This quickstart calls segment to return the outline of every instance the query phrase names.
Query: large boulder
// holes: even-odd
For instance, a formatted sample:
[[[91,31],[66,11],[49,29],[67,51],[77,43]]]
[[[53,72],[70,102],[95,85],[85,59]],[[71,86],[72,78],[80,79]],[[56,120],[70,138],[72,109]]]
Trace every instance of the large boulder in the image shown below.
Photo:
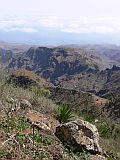
[[[100,154],[102,153],[102,149],[100,147],[98,141],[99,143],[99,134],[97,129],[96,126],[91,124],[91,123],[84,121],[80,119],[77,119],[77,120],[63,124],[57,127],[56,130],[55,135],[64,143],[68,145],[74,149],[82,149],[82,148],[92,153],[96,154]]]

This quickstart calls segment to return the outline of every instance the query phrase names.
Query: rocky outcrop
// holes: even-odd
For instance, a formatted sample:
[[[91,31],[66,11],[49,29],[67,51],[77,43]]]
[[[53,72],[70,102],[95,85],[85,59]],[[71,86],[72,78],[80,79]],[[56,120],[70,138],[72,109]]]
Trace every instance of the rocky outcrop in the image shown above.
[[[35,126],[41,130],[48,131],[52,132],[53,133],[57,125],[58,127],[59,123],[57,120],[50,116],[42,114],[33,110],[31,110],[27,113],[26,117],[28,122],[35,125]]]
[[[84,149],[89,152],[93,154],[101,154],[102,152],[102,150],[100,146],[99,145],[99,134],[97,129],[96,126],[86,121],[84,121],[80,119],[63,124],[59,125],[59,123],[55,119],[50,116],[50,118],[48,115],[44,115],[40,113],[33,110],[31,110],[27,113],[26,117],[28,122],[35,125],[36,127],[44,133],[48,135],[48,134],[52,136],[56,141],[57,139],[58,144],[62,142],[64,144],[66,144],[74,150],[79,150]],[[59,153],[59,149],[55,148],[55,150],[49,148],[51,153],[52,151],[55,155]],[[54,132],[55,130],[55,134]],[[53,147],[52,145],[51,147]]]
[[[28,100],[24,99],[22,99],[18,102],[20,103],[20,108],[23,109],[32,109],[32,105],[31,104]]]
[[[97,128],[93,125],[88,122],[84,121],[80,119],[78,119],[78,120],[66,123],[59,126],[56,129],[55,135],[64,143],[69,145],[71,147],[78,150],[79,149],[81,150],[82,148],[92,153],[96,154],[100,154],[102,153],[102,149],[100,147],[98,141],[99,143],[99,134]]]
[[[59,124],[56,120],[51,117],[51,119],[48,115],[44,115],[40,113],[33,110],[31,110],[27,113],[26,117],[28,122],[32,124],[34,124],[34,126],[40,130],[40,133],[48,137],[53,139],[55,142],[55,144],[49,146],[48,150],[55,160],[62,159],[63,154],[65,147],[64,149],[63,144],[65,144],[75,151],[76,150],[80,151],[83,149],[92,154],[90,157],[90,160],[94,160],[96,157],[96,160],[105,160],[105,159],[102,155],[101,157],[102,151],[102,150],[99,145],[99,134],[97,128],[93,125],[88,122],[84,121],[80,119],[73,121],[60,125]],[[53,123],[54,124],[54,130],[53,128]],[[55,132],[54,131],[55,128],[56,129]]]
[[[31,104],[28,100],[24,99],[18,99],[10,97],[7,97],[7,95],[3,101],[2,99],[3,102],[0,101],[0,107],[1,105],[3,110],[5,106],[5,103],[8,103],[9,105],[9,112],[18,112],[18,110],[23,109],[24,110],[28,110],[32,109],[32,105]]]

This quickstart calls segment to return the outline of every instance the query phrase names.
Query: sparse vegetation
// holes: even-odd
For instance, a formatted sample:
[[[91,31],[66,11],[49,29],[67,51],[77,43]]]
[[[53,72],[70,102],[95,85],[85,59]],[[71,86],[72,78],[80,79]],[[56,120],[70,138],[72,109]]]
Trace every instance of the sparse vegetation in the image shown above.
[[[119,94],[117,95],[118,94],[114,95],[112,94],[110,97],[110,102],[108,106],[107,105],[107,109],[108,109],[110,113],[109,116],[114,119],[116,119],[120,118],[120,95]]]
[[[41,89],[36,86],[32,86],[31,88],[30,86],[30,90],[35,94],[35,96],[39,97],[42,96],[48,97],[50,95],[50,91],[47,89]]]
[[[67,149],[65,153],[64,151],[63,158],[65,160],[89,160],[89,153],[88,153],[84,151],[74,153],[73,151],[69,151],[69,153]]]
[[[34,136],[32,130],[30,130],[31,125],[26,122],[25,119],[19,119],[15,118],[17,119],[11,119],[9,122],[9,124],[5,122],[7,121],[1,121],[0,129],[3,130],[4,133],[7,139],[3,142],[6,146],[7,143],[8,148],[2,149],[0,151],[0,156],[1,158],[5,158],[9,156],[14,159],[15,157],[14,153],[15,154],[17,154],[16,156],[20,158],[30,157],[28,158],[31,159],[42,159],[43,157],[46,158],[50,158],[50,156],[48,152],[47,153],[48,146],[52,144],[53,142],[54,141],[50,139],[41,135],[39,131],[35,128],[34,129]],[[8,125],[9,131],[8,129],[6,133],[6,130],[5,125]],[[12,150],[9,151],[8,147],[12,147]]]
[[[0,105],[1,109],[5,112],[5,116],[0,116],[0,134],[2,141],[5,145],[0,149],[0,158],[6,159],[9,158],[14,159],[15,157],[20,158],[28,158],[32,160],[38,160],[42,159],[47,158],[52,160],[53,158],[49,151],[49,146],[55,143],[51,137],[40,134],[42,133],[34,126],[33,126],[26,121],[25,116],[28,110],[28,108],[18,110],[21,112],[12,111],[13,108],[17,108],[16,102],[11,104],[10,99],[12,98],[18,102],[22,99],[28,100],[31,104],[33,109],[41,113],[50,115],[55,117],[56,116],[60,123],[65,123],[71,121],[74,117],[74,112],[79,111],[78,115],[83,116],[84,119],[90,122],[94,122],[95,119],[99,113],[99,111],[94,111],[94,107],[89,108],[89,103],[83,101],[81,105],[82,107],[80,111],[77,105],[74,111],[72,107],[65,104],[56,105],[52,100],[48,98],[51,93],[48,89],[44,88],[40,88],[37,86],[30,86],[26,88],[17,86],[14,83],[10,84],[6,80],[6,76],[2,76],[5,78],[1,78],[0,87],[0,96],[1,94],[0,100],[3,106]],[[120,135],[120,130],[119,125],[109,123],[104,121],[104,122],[99,121],[96,125],[98,127],[101,139],[101,144],[106,151],[109,159],[115,159],[118,157],[117,153],[120,149],[120,143],[119,139]],[[63,155],[64,160],[75,160],[82,159],[87,160],[90,155],[86,152],[81,151],[79,152],[68,151],[67,148]],[[71,93],[75,96],[71,95],[71,100],[73,97],[76,102],[76,91]],[[85,96],[81,92],[81,96]],[[111,141],[112,145],[108,145]],[[65,92],[62,90],[61,88],[61,92]],[[57,109],[57,114],[56,112]],[[81,115],[80,113],[81,110]],[[7,115],[7,120],[6,118]]]
[[[84,120],[90,122],[91,124],[94,120],[95,119],[93,115],[89,114],[83,114]]]

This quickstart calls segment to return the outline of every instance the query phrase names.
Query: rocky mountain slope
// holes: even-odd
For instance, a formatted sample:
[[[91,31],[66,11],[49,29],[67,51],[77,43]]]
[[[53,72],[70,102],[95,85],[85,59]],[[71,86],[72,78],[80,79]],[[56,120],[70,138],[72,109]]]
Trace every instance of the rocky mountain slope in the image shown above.
[[[119,158],[119,127],[112,122],[108,124],[107,119],[101,118],[97,115],[102,111],[108,101],[93,94],[60,88],[54,87],[49,87],[49,97],[45,94],[39,94],[41,90],[48,88],[47,82],[30,71],[22,70],[17,70],[12,73],[11,78],[16,78],[22,83],[19,86],[18,83],[10,83],[4,79],[0,82],[0,110],[1,108],[0,117],[0,158],[5,160],[10,159],[16,160],[17,159],[25,160],[23,159],[37,159],[64,160],[81,160],[85,159],[90,160],[107,160],[107,158],[112,158],[113,160]],[[61,107],[62,102],[64,106],[69,105],[70,110],[58,112]],[[74,116],[70,119],[66,118],[67,114],[71,112]],[[61,121],[58,117],[60,115],[67,120],[65,122]],[[40,83],[41,85],[30,83],[29,84],[30,80]],[[22,85],[26,82],[26,78],[28,81],[27,88]],[[88,117],[94,113],[97,117]],[[35,87],[35,90],[31,89],[31,87]],[[84,117],[84,113],[86,113],[87,117]],[[88,121],[92,120],[91,123]],[[98,110],[98,112],[94,112]]]
[[[59,85],[65,88],[74,89],[78,90],[79,91],[81,90],[91,92],[102,96],[102,95],[106,96],[111,94],[109,93],[114,93],[119,94],[120,89],[120,67],[113,66],[111,69],[107,69],[103,71],[94,71],[84,72],[76,75],[66,76],[66,75],[62,77],[59,78]]]
[[[23,44],[13,43],[9,43],[4,41],[0,41],[0,48],[7,50],[9,50],[16,54],[18,54],[23,53],[23,52],[28,50],[31,46],[32,45]]]
[[[16,58],[13,58],[11,63],[9,65],[10,68],[18,69],[19,68],[27,69],[28,70],[33,71],[42,77],[48,80],[55,85],[64,88],[72,89],[80,91],[80,90],[85,91],[91,92],[100,95],[104,95],[118,91],[119,91],[120,81],[120,68],[115,66],[114,65],[111,69],[107,69],[101,70],[101,65],[104,69],[105,68],[109,66],[107,63],[103,63],[102,59],[93,52],[91,50],[80,48],[54,48],[40,47],[36,48],[32,47],[26,52]]]
[[[80,91],[70,89],[65,89],[61,87],[56,87],[49,82],[48,82],[34,73],[33,72],[21,69],[18,69],[11,73],[9,79],[7,80],[8,84],[9,82],[21,87],[25,88],[29,88],[31,85],[35,87],[36,86],[41,90],[49,90],[50,96],[49,94],[49,98],[53,100],[56,104],[60,104],[63,103],[69,105],[72,109],[73,110],[78,113],[78,114],[83,113],[84,107],[88,107],[89,105],[89,110],[92,110],[93,108],[99,112],[98,114],[100,114],[101,113],[103,108],[109,103],[109,100],[102,98],[99,97],[91,93]],[[37,88],[35,88],[34,92],[37,93]]]
[[[82,48],[87,49],[93,52],[93,53],[97,53],[97,55],[104,57],[105,61],[110,63],[112,67],[113,63],[115,65],[119,65],[120,59],[120,46],[116,45],[108,44],[103,44],[99,45],[101,44],[96,45],[98,44],[94,45],[88,44],[86,45],[71,45],[61,46],[63,47],[78,48]]]
[[[18,86],[22,87],[22,86],[26,88],[30,86],[31,85],[35,86],[35,85],[42,89],[43,88],[50,88],[54,86],[49,82],[48,82],[44,79],[40,77],[33,72],[27,70],[19,69],[18,70],[12,71],[10,74],[10,79],[9,77],[8,82],[10,82],[16,84]]]
[[[31,48],[25,53],[23,55],[16,59],[13,59],[9,67],[18,68],[24,68],[35,71],[36,72],[43,76],[45,78],[50,78],[51,82],[54,79],[67,73],[72,75],[73,74],[79,73],[86,70],[90,68],[93,69],[98,69],[98,66],[92,58],[88,58],[87,53],[82,49],[77,49],[79,50],[73,49],[55,48],[37,47],[39,48]]]
[[[107,57],[111,60],[113,61],[113,60],[119,63],[120,63],[120,46],[112,45],[95,45],[87,47],[90,48],[94,48],[97,52],[98,50],[99,54],[103,55],[101,56],[106,56]]]
[[[26,48],[10,48],[6,48],[2,47],[0,51],[2,59],[1,64],[8,64],[9,69],[5,75],[2,69],[0,80],[0,155],[0,159],[24,159],[32,159],[75,160],[79,160],[88,159],[93,160],[120,159],[120,111],[119,107],[120,101],[120,67],[113,65],[113,60],[116,65],[119,61],[117,61],[112,50],[111,52],[111,56],[108,54],[109,50],[105,55],[107,49],[103,50],[101,48],[94,46],[94,50],[91,46],[74,47],[76,48],[66,47],[58,47],[54,48],[42,47],[32,47],[26,51]],[[10,53],[10,60],[6,59]],[[10,75],[7,74],[9,70]],[[104,98],[98,97],[103,96]]]
[[[92,124],[81,119],[77,119],[74,123],[74,121],[70,122],[73,126],[75,122],[76,124],[75,129],[73,134],[72,127],[69,130],[69,123],[60,124],[60,122],[57,117],[58,113],[56,112],[59,106],[54,103],[46,94],[39,94],[41,91],[46,89],[46,86],[48,89],[48,83],[44,80],[33,73],[29,71],[23,70],[15,70],[10,76],[10,78],[17,79],[20,83],[9,83],[8,79],[3,79],[0,83],[0,129],[0,158],[5,160],[10,159],[16,160],[17,159],[25,160],[23,159],[39,159],[62,160],[67,160],[71,159],[71,160],[75,159],[76,160],[84,158],[86,156],[89,160],[93,160],[94,158],[102,160],[106,159],[101,147],[99,144],[99,134],[97,128]],[[64,144],[66,141],[64,138],[66,137],[63,133],[63,139],[60,138],[59,135],[61,132],[66,132],[70,133],[67,135],[73,135],[71,138],[72,141],[68,143],[69,147]],[[75,152],[78,152],[82,155],[76,155],[78,154],[73,152]],[[62,126],[66,125],[65,131]],[[32,90],[31,87],[35,87],[35,90]],[[76,119],[75,114],[74,115],[74,119],[70,119],[72,120]],[[81,136],[80,141],[77,139]],[[70,154],[69,151],[70,147],[71,149]],[[33,81],[34,84],[29,82]],[[23,85],[27,85],[27,89],[25,86]],[[50,94],[53,92],[50,90]],[[74,142],[74,136],[76,137]],[[75,150],[77,146],[77,151]],[[89,131],[89,133],[85,131]]]

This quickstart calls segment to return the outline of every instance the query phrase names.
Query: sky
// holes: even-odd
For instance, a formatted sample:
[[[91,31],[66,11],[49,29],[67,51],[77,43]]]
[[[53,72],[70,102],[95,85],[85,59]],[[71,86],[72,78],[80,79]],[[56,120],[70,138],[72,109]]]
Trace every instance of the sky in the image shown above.
[[[0,40],[15,42],[31,43],[42,44],[56,44],[89,43],[112,43],[119,44],[120,42],[120,0],[0,0]]]

